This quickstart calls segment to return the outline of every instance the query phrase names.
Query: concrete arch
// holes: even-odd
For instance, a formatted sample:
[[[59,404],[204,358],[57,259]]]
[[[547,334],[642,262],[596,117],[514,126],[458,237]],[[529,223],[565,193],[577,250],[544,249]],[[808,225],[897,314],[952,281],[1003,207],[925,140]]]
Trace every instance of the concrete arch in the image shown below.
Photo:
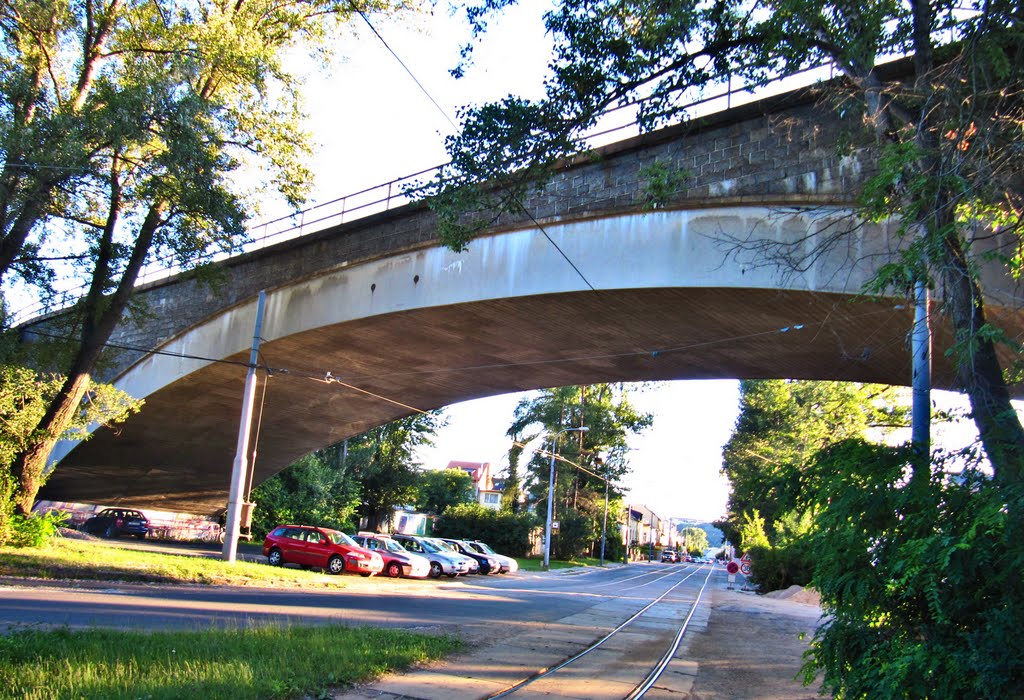
[[[623,380],[780,377],[904,383],[910,378],[905,341],[912,313],[892,300],[850,302],[895,243],[886,225],[863,225],[841,207],[790,208],[738,205],[713,208],[662,210],[574,220],[509,231],[478,239],[461,254],[433,246],[344,267],[268,291],[262,350],[263,363],[283,370],[268,379],[256,472],[257,483],[311,451],[402,416],[472,398],[549,386]],[[193,327],[125,371],[116,383],[133,395],[147,399],[146,409],[115,432],[101,431],[87,443],[66,446],[54,456],[62,463],[43,493],[52,500],[128,500],[139,506],[211,512],[223,507],[233,454],[245,371],[243,367],[198,358],[246,362],[252,335],[256,302],[251,299]],[[796,254],[810,251],[822,235],[843,231],[842,242],[801,271],[783,269],[762,257],[763,246],[737,247],[740,241],[771,241]],[[1012,285],[996,288],[994,313],[1005,323],[1018,305]],[[936,385],[953,388],[950,367],[936,365]]]

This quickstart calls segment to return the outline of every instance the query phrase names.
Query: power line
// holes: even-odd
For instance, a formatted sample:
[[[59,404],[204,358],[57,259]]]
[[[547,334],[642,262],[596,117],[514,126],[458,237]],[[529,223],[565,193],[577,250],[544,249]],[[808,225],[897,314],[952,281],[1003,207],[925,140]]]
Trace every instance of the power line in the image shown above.
[[[663,355],[777,334],[785,334],[827,324],[831,314],[825,320],[798,324],[692,343],[676,347],[588,355],[523,362],[498,363],[364,375],[348,376],[328,370],[275,366],[265,363],[253,365],[246,361],[210,357],[188,353],[148,349],[137,346],[106,342],[101,347],[139,353],[145,356],[161,356],[263,370],[269,375],[276,374],[310,379],[326,384],[337,384],[345,388],[398,406],[411,411],[425,414],[427,411],[356,386],[353,382],[423,376],[430,376],[445,373],[463,373],[522,367],[532,367],[595,360],[650,356],[654,358]],[[74,337],[25,328],[22,332],[56,340],[75,341]],[[859,319],[882,314],[889,315],[906,307],[901,304],[890,308],[874,310],[851,318]]]
[[[423,93],[458,132],[459,128],[446,112],[417,78],[413,72],[390,46],[382,36],[374,27],[366,15],[354,5],[353,0],[349,0],[349,4],[363,19],[377,37],[408,74]],[[518,196],[512,196],[515,203],[529,218],[548,241],[566,261],[589,289],[593,291],[597,291],[580,269],[565,252],[552,238],[541,223],[527,209]]]

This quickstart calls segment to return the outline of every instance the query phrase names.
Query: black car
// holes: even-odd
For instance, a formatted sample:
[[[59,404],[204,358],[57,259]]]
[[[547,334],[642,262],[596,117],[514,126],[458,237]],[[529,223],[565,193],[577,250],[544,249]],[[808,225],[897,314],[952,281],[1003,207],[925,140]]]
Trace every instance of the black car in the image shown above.
[[[107,508],[85,521],[81,527],[82,531],[93,534],[101,535],[107,538],[114,538],[123,535],[133,535],[141,539],[145,538],[149,530],[149,520],[144,514],[137,510],[120,508]]]
[[[484,575],[492,573],[496,574],[500,573],[501,565],[497,559],[491,556],[475,550],[462,540],[445,538],[439,538],[451,546],[457,551],[463,555],[471,557],[479,562],[479,574]]]

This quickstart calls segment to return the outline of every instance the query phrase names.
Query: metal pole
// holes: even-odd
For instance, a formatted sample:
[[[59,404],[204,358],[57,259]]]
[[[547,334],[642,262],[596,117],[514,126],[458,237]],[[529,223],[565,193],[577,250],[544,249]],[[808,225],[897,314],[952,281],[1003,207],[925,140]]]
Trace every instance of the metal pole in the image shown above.
[[[602,528],[601,551],[600,564],[603,568],[605,564],[606,530],[607,524],[608,502],[608,479],[605,477],[605,489],[604,510]]]
[[[552,524],[553,497],[555,468],[555,454],[557,438],[561,431],[555,433],[552,437],[549,478],[549,488],[547,498],[547,509],[545,522],[544,553],[542,567],[545,571],[549,570],[550,564],[550,556]]]
[[[930,429],[931,341],[929,319],[930,294],[926,282],[918,281],[915,285],[915,318],[911,341],[912,355],[912,442],[915,460],[914,468],[917,473],[927,473],[927,468],[930,463]]]
[[[222,552],[223,560],[233,564],[236,558],[240,519],[240,510],[243,499],[243,487],[246,482],[246,473],[248,465],[247,456],[255,393],[255,371],[257,363],[265,302],[265,291],[261,291],[258,298],[253,341],[243,395],[243,403],[235,459],[233,465],[231,484],[225,527],[225,539]]]
[[[552,523],[553,499],[555,468],[555,455],[558,436],[564,432],[586,432],[590,428],[586,426],[582,426],[575,428],[568,428],[557,431],[552,435],[550,467],[549,474],[549,488],[547,500],[547,510],[545,522],[544,553],[542,567],[545,571],[549,570],[550,564],[550,554]]]

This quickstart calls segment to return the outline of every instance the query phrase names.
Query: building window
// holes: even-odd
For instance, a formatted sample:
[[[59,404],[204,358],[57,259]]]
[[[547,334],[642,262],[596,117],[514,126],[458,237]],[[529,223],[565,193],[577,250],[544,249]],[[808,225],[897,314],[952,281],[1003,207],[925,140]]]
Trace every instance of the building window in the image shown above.
[[[501,494],[492,492],[482,494],[483,498],[483,504],[488,505],[500,505],[501,499]]]

